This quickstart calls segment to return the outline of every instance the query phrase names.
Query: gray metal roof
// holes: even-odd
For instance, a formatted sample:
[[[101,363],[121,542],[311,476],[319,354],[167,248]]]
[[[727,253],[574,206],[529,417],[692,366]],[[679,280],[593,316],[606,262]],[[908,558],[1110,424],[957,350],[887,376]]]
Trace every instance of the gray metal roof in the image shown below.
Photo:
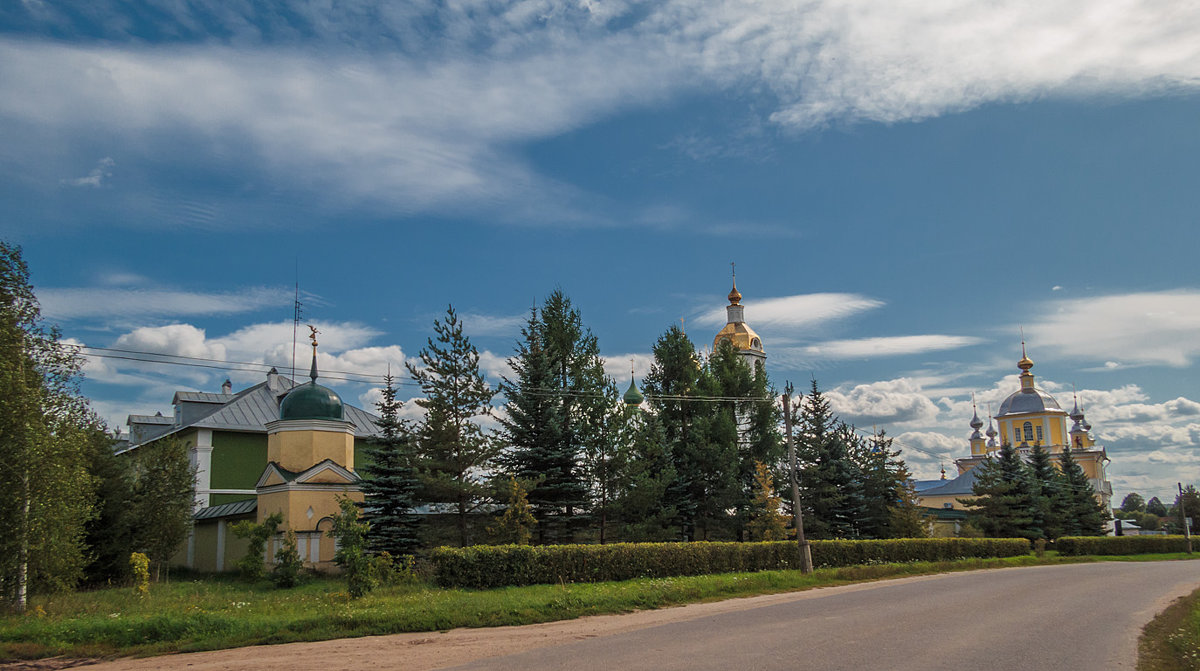
[[[265,424],[279,419],[279,402],[294,386],[289,378],[271,373],[266,381],[235,394],[206,394],[202,392],[177,392],[175,396],[177,401],[185,395],[202,394],[208,397],[227,399],[220,404],[213,402],[211,408],[181,425],[164,426],[162,431],[144,432],[139,436],[140,444],[191,428],[200,428],[254,433],[263,433],[267,431]],[[367,437],[378,434],[375,415],[351,405],[344,404],[344,418],[353,424],[356,437]],[[172,418],[161,418],[171,424]]]
[[[1040,412],[1056,412],[1065,414],[1055,399],[1049,394],[1042,390],[1034,388],[1020,390],[1007,397],[1001,405],[995,417],[1002,417],[1007,415]]]
[[[973,486],[976,479],[975,477],[976,469],[974,468],[953,479],[945,481],[942,485],[919,491],[920,497],[951,495],[959,496],[964,495],[974,495]]]
[[[232,502],[204,508],[194,514],[194,520],[198,520],[211,519],[223,517],[244,515],[256,511],[257,507],[257,498]]]
[[[233,399],[233,394],[214,393],[195,391],[177,391],[173,397],[172,404],[180,402],[207,403],[221,404],[226,403]]]
[[[127,424],[137,423],[140,424],[149,424],[168,425],[173,423],[173,418],[160,415],[128,415]]]

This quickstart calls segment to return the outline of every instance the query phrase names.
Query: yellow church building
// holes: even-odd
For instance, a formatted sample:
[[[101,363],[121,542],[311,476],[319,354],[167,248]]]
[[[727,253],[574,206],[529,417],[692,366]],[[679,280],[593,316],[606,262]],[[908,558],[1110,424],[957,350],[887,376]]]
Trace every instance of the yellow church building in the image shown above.
[[[945,477],[940,481],[918,483],[917,493],[921,506],[942,510],[960,510],[970,507],[960,503],[959,498],[968,498],[973,494],[974,474],[973,469],[997,452],[1003,444],[1010,444],[1023,456],[1027,457],[1034,446],[1042,446],[1053,456],[1061,455],[1066,445],[1089,479],[1097,499],[1107,510],[1110,506],[1112,488],[1105,471],[1108,458],[1103,447],[1096,444],[1090,433],[1091,428],[1076,398],[1071,412],[1064,411],[1054,397],[1036,386],[1032,370],[1034,363],[1026,354],[1022,345],[1022,357],[1018,362],[1020,388],[1005,399],[994,416],[990,417],[986,432],[981,434],[984,424],[976,411],[970,422],[972,432],[969,438],[970,455],[956,460],[958,476],[948,481]]]

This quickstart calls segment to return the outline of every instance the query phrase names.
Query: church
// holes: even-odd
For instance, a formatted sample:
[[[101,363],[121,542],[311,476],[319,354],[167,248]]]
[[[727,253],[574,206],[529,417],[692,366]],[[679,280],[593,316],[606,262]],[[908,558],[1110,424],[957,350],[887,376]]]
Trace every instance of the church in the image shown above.
[[[1034,363],[1026,354],[1022,344],[1022,357],[1018,362],[1020,387],[1004,400],[995,415],[989,418],[986,431],[981,433],[984,423],[975,411],[969,425],[972,430],[969,439],[970,455],[955,460],[958,476],[947,481],[943,468],[942,480],[917,482],[917,494],[922,506],[938,510],[963,510],[967,508],[957,499],[973,496],[974,468],[996,453],[1003,444],[1011,444],[1022,456],[1028,456],[1034,445],[1040,445],[1056,458],[1069,445],[1075,459],[1089,478],[1097,499],[1108,510],[1113,488],[1106,475],[1106,464],[1109,460],[1104,448],[1096,444],[1091,435],[1091,428],[1076,398],[1071,412],[1064,411],[1053,396],[1036,386],[1032,370]]]
[[[202,571],[229,571],[246,552],[247,540],[236,538],[229,527],[241,519],[261,522],[275,512],[283,516],[282,528],[296,531],[299,552],[307,567],[321,569],[332,568],[333,539],[327,536],[340,495],[362,501],[354,462],[369,438],[378,432],[375,415],[343,402],[336,392],[318,383],[316,330],[312,337],[313,358],[308,382],[299,385],[271,369],[265,381],[235,394],[227,380],[220,394],[178,391],[173,399],[174,417],[131,415],[128,419],[131,446],[125,451],[134,454],[141,445],[172,437],[187,444],[191,463],[197,469],[193,531],[171,563]],[[275,548],[268,548],[268,561]]]

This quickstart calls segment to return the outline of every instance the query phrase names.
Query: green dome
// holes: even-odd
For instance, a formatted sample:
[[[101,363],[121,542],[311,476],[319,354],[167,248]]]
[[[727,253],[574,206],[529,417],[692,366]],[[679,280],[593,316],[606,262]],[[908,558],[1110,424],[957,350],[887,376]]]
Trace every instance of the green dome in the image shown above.
[[[318,384],[314,380],[297,387],[290,391],[280,404],[280,420],[310,419],[333,420],[344,420],[344,410],[343,403],[338,394],[330,389]]]
[[[643,394],[639,391],[633,381],[631,379],[631,383],[623,398],[624,402],[628,405],[637,406],[643,402],[644,398]]]

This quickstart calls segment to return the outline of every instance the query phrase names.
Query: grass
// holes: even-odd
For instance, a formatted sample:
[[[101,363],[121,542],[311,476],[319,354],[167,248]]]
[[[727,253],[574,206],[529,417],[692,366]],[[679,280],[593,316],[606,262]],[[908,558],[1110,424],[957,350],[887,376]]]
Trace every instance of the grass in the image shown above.
[[[267,582],[250,586],[225,576],[152,585],[149,597],[139,599],[130,587],[42,596],[31,602],[29,614],[0,617],[0,661],[61,655],[80,658],[139,656],[267,644],[383,634],[537,623],[597,614],[614,613],[899,577],[991,568],[1071,563],[1109,559],[1122,561],[1177,559],[1186,555],[1159,555],[1152,557],[1058,557],[1051,552],[1041,559],[1031,555],[1011,558],[867,565],[819,570],[807,576],[793,570],[559,585],[541,585],[474,591],[438,588],[424,583],[382,588],[359,600],[350,600],[341,581],[319,577],[290,590],[275,590]]]
[[[1200,671],[1200,588],[1187,596],[1178,599],[1144,628],[1139,644],[1138,671]]]

